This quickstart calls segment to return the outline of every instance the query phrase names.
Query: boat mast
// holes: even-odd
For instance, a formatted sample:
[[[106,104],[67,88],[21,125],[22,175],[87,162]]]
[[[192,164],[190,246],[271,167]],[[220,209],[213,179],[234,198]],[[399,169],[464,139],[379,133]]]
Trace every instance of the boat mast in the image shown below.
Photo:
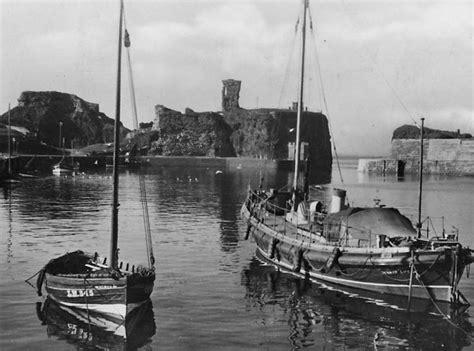
[[[308,4],[308,0],[303,0],[304,6],[303,14],[302,31],[302,39],[301,62],[300,83],[298,101],[297,119],[295,149],[295,156],[293,190],[296,192],[298,183],[298,176],[300,153],[300,132],[301,118],[303,110],[303,101],[304,79],[305,50],[306,34],[306,16]]]
[[[423,152],[424,122],[424,118],[421,118],[420,139],[420,152],[419,173],[419,187],[418,208],[418,224],[417,222],[418,238],[422,237],[421,236],[421,229],[422,225],[421,220],[421,215],[422,197],[422,193],[423,171]]]
[[[116,100],[116,112],[114,130],[114,144],[113,167],[113,192],[112,215],[112,226],[110,252],[110,267],[114,269],[118,269],[118,210],[119,206],[118,197],[119,177],[118,168],[118,164],[120,149],[120,109],[121,87],[121,67],[122,45],[123,6],[123,0],[120,0],[119,34],[118,43],[117,77]]]
[[[74,154],[73,156],[74,149],[74,145],[73,140],[75,139],[71,139],[71,159],[72,169],[74,173]]]
[[[12,174],[11,163],[11,158],[12,154],[11,145],[11,124],[10,107],[10,103],[8,106],[8,156],[8,175],[10,178]]]

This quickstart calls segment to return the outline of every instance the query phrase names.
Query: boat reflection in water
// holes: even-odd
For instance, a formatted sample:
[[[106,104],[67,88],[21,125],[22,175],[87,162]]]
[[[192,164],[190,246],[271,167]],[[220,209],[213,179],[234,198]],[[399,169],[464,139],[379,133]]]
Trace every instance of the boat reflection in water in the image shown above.
[[[433,349],[458,349],[471,344],[470,337],[473,329],[468,319],[465,306],[454,310],[450,304],[437,305],[441,311],[425,299],[414,299],[410,305],[410,312],[406,311],[407,299],[388,295],[382,300],[380,294],[347,289],[314,282],[308,279],[301,279],[288,272],[280,271],[256,256],[252,260],[248,268],[242,272],[242,284],[246,286],[247,309],[256,311],[256,325],[272,325],[272,329],[276,329],[278,324],[284,328],[288,328],[288,339],[293,349],[318,346],[322,348],[355,347],[362,349],[371,348],[410,348],[419,349],[429,346]]]
[[[48,297],[44,303],[38,302],[37,307],[37,311],[38,317],[44,325],[47,325],[47,332],[49,337],[54,336],[80,348],[93,349],[122,350],[136,349],[145,346],[151,342],[151,337],[155,334],[156,330],[152,305],[150,300],[126,316],[126,319],[117,318],[113,318],[107,315],[60,305],[52,299]]]

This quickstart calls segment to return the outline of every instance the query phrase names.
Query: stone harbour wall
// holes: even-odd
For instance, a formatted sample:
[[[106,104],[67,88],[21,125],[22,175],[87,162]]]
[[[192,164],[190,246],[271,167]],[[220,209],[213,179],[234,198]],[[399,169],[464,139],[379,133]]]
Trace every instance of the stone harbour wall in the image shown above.
[[[468,175],[474,175],[474,139],[429,139],[424,141],[423,164],[423,172],[427,174]],[[420,141],[416,139],[393,139],[392,144],[391,157],[386,159],[382,158],[374,159],[359,159],[358,171],[363,172],[382,174],[394,174],[403,175],[405,172],[410,174],[419,172]]]

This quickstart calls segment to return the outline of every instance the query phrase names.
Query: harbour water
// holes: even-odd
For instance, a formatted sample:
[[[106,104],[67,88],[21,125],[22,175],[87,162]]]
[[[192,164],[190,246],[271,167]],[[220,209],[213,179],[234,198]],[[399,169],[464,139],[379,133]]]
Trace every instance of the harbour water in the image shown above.
[[[433,313],[408,313],[380,299],[331,289],[315,282],[306,282],[263,263],[255,255],[255,243],[244,240],[246,225],[240,220],[239,211],[249,183],[255,186],[264,177],[264,187],[280,187],[291,179],[291,173],[241,168],[229,169],[220,173],[212,167],[186,168],[161,167],[146,169],[146,181],[157,271],[151,312],[145,324],[139,325],[128,339],[128,349],[159,350],[373,350],[472,350],[474,311],[470,308],[449,320]],[[110,174],[105,171],[71,178],[49,177],[25,180],[4,190],[0,200],[0,311],[0,350],[122,349],[124,340],[109,333],[97,333],[83,321],[66,319],[62,313],[50,312],[45,318],[46,297],[38,297],[34,288],[24,282],[35,273],[50,259],[76,249],[108,255],[112,188]],[[448,232],[457,226],[460,239],[467,246],[474,247],[473,218],[474,178],[439,176],[426,177],[423,199],[423,215],[446,218],[445,223]],[[357,173],[355,160],[345,160],[342,164],[343,186],[335,166],[332,186],[346,188],[351,205],[372,205],[375,198],[415,219],[418,203],[418,184],[415,176],[399,180],[392,176],[372,176]],[[130,170],[120,174],[120,257],[124,260],[145,263],[145,243],[143,237],[138,175]],[[460,287],[468,301],[474,304],[474,279],[464,277]]]

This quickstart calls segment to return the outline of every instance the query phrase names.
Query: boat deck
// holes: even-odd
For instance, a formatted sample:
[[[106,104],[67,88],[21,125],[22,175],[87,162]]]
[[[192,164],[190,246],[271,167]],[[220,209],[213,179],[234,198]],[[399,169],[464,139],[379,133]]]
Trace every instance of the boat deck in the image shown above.
[[[316,226],[308,223],[295,224],[286,220],[285,215],[276,215],[266,211],[263,216],[253,216],[254,219],[258,220],[258,218],[265,218],[261,223],[271,230],[275,232],[280,235],[283,235],[292,239],[306,239],[312,243],[327,243],[326,239],[321,236],[318,232],[314,230]]]

